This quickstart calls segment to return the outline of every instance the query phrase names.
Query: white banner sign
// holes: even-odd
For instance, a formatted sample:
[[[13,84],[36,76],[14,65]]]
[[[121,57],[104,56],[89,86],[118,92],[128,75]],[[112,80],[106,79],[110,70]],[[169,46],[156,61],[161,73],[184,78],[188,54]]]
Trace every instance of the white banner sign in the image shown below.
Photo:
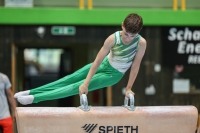
[[[5,0],[5,7],[33,7],[33,0]]]

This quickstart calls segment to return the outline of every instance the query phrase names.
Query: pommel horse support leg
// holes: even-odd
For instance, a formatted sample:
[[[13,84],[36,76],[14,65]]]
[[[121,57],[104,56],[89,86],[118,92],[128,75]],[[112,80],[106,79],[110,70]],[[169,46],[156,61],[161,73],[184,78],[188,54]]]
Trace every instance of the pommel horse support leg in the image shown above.
[[[197,122],[198,116],[198,112],[195,106],[158,106],[136,107],[130,107],[126,105],[126,99],[124,106],[108,107],[90,107],[85,103],[81,101],[81,105],[79,108],[73,107],[64,107],[60,108],[54,107],[20,107],[16,108],[16,117],[17,123],[18,133],[195,133]]]

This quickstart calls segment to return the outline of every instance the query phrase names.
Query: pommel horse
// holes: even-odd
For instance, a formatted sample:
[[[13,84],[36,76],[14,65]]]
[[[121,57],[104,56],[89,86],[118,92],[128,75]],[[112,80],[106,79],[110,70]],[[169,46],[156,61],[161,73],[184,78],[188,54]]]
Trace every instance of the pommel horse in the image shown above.
[[[129,93],[129,99],[125,97],[124,104],[123,106],[95,107],[88,106],[87,96],[84,93],[80,98],[80,107],[16,107],[16,117],[18,133],[195,133],[198,117],[198,112],[196,107],[192,106],[152,106],[134,107],[134,96]],[[128,104],[130,98],[130,107]]]

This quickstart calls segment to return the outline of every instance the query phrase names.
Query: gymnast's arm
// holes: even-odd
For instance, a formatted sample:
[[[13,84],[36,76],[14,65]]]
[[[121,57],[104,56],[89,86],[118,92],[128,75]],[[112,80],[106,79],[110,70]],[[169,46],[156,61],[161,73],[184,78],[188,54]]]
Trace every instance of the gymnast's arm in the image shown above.
[[[84,82],[79,88],[79,93],[80,95],[84,93],[87,94],[88,92],[88,87],[92,78],[96,72],[98,68],[102,62],[103,60],[107,55],[112,47],[114,46],[115,40],[114,34],[110,35],[105,41],[104,44],[97,55],[96,58],[93,63]]]
[[[141,37],[138,47],[138,51],[135,56],[134,60],[132,64],[130,72],[129,77],[128,83],[126,89],[126,97],[128,97],[128,93],[134,94],[131,89],[133,85],[133,83],[134,83],[139,70],[140,65],[146,49],[146,41],[145,39]]]

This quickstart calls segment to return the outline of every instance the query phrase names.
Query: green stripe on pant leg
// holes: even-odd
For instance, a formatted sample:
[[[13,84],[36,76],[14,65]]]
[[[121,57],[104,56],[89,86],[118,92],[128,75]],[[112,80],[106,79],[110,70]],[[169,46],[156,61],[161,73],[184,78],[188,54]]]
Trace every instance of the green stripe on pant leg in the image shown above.
[[[89,91],[95,90],[101,88],[111,86],[115,84],[121,80],[121,78],[125,75],[123,74],[111,66],[110,63],[109,64],[107,57],[104,61],[104,65],[102,67],[101,71],[97,74],[94,75],[90,83],[89,87]]]
[[[32,96],[34,96],[34,100],[33,103],[36,103],[41,101],[57,99],[66,97],[74,95],[79,94],[79,87],[83,82],[84,80],[81,81],[67,86],[58,89],[46,92],[45,92],[38,94]],[[89,91],[91,91],[105,87],[110,86],[118,82],[122,77],[122,75],[118,75],[110,77],[110,74],[98,73],[99,74],[95,74],[91,81],[90,85],[89,86]]]
[[[119,82],[123,76],[122,74],[114,74],[110,73],[108,74],[101,73],[94,75],[94,76],[91,81],[89,87],[89,91],[91,91],[102,88],[106,87],[111,86]]]
[[[33,89],[30,90],[30,95],[32,95],[45,92],[48,91],[49,91],[61,88],[68,85],[75,83],[84,79],[85,79],[91,66],[91,64],[89,64],[87,65],[73,73],[73,74],[68,75],[58,80],[48,84],[42,86],[37,88]]]
[[[41,101],[57,99],[66,97],[74,95],[79,94],[79,86],[85,81],[83,80],[76,83],[60,88],[50,91],[44,92],[39,94],[33,95],[34,97],[34,103],[40,102]],[[91,81],[88,89],[91,91],[105,87],[113,85],[117,83],[123,76],[123,74],[109,73],[109,74],[102,73],[98,73],[94,75]],[[110,75],[112,74],[112,78]]]
[[[96,74],[93,77],[90,83],[89,87],[89,91],[95,90],[101,88],[108,86],[110,86],[118,82],[123,76],[124,75],[112,67],[109,63],[107,59],[105,59],[102,63],[98,69]],[[75,82],[72,84],[65,86],[64,84],[63,87],[58,88],[54,89],[52,89],[49,91],[43,91],[40,93],[34,95],[33,93],[34,99],[34,103],[40,102],[41,101],[50,100],[67,97],[70,96],[75,95],[79,93],[79,86],[84,82],[85,78],[84,79],[78,82]],[[87,76],[87,73],[86,74]]]
[[[66,86],[65,86],[61,88],[56,89],[51,91],[48,91],[41,93],[33,95],[34,96],[34,100],[33,103],[36,103],[42,101],[57,99],[66,97],[78,94],[79,92],[79,87],[83,82],[85,80],[81,80],[83,81],[80,81],[76,83]]]
[[[86,78],[87,75],[92,64],[93,63],[91,63],[87,65],[73,73],[74,74],[68,75],[58,80],[48,84],[42,86],[37,88],[33,89],[30,90],[30,95],[32,95],[45,92],[46,91],[50,91],[56,89],[61,88],[68,85],[75,83],[82,80]],[[102,70],[102,69],[105,65],[106,64],[108,63],[107,58],[108,57],[106,57],[101,64],[97,71],[97,73]]]

